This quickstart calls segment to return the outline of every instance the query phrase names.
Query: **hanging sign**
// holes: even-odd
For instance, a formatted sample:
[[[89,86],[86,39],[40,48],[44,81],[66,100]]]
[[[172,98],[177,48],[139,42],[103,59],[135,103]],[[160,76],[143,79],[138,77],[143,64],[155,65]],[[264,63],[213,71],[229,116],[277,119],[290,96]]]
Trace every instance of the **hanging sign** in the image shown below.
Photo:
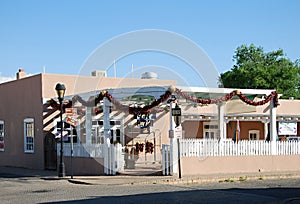
[[[67,123],[73,126],[77,126],[77,121],[74,119],[70,117],[66,117],[66,123]]]
[[[66,115],[73,116],[73,115],[77,115],[77,108],[65,108],[65,111]]]
[[[279,122],[278,134],[281,135],[297,135],[297,123],[295,122]]]
[[[182,139],[182,126],[181,125],[175,128],[174,129],[174,138],[178,139]]]

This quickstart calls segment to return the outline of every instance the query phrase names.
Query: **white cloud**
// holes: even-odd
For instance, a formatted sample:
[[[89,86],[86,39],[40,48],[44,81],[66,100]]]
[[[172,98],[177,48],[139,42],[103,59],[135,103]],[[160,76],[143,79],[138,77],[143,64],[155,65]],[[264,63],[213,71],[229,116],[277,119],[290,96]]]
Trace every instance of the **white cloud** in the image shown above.
[[[1,72],[0,73],[0,84],[5,82],[15,80],[15,79],[16,78],[12,77],[3,76]]]

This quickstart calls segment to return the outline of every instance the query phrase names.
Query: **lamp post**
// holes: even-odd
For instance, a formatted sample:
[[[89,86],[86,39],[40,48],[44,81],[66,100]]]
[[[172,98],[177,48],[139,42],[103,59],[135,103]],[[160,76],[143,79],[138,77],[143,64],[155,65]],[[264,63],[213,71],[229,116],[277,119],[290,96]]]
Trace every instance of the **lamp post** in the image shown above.
[[[58,97],[58,99],[60,103],[60,112],[61,130],[61,136],[60,140],[61,144],[60,153],[60,160],[58,172],[58,177],[64,177],[65,175],[65,167],[63,158],[63,135],[64,127],[62,118],[63,108],[63,101],[66,88],[65,87],[63,84],[57,83],[55,89],[56,90]]]
[[[183,137],[182,136],[181,121],[181,109],[178,105],[176,101],[177,100],[175,95],[172,95],[170,99],[166,102],[170,104],[170,128],[169,132],[170,144],[171,153],[170,154],[170,159],[173,164],[173,166],[171,168],[171,174],[172,174],[176,171],[176,167],[173,162],[177,160],[178,161],[177,166],[178,164],[178,175],[180,179],[181,177],[181,173],[180,154],[180,145],[179,138]],[[176,144],[177,146],[177,155],[173,153],[175,153],[176,152],[175,147]],[[176,137],[177,141],[173,141]],[[176,125],[175,127],[173,126]]]

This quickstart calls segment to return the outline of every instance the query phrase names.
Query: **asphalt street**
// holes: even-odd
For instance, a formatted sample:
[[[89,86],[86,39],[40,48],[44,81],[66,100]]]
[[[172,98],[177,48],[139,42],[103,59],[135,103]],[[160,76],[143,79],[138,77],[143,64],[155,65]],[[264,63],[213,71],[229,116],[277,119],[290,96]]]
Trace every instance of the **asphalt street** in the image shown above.
[[[185,184],[181,183],[174,184],[164,183],[135,183],[129,184],[125,183],[111,183],[107,182],[103,184],[100,183],[96,185],[80,184],[71,183],[66,179],[58,179],[57,177],[49,175],[33,174],[19,175],[15,173],[4,172],[0,172],[1,204],[12,203],[107,203],[142,203],[149,204],[153,203],[157,204],[162,203],[213,203],[211,204],[221,203],[300,203],[300,178],[270,179],[266,179],[262,178],[254,180],[245,178],[237,180],[231,179],[202,183]],[[111,178],[105,177],[109,180]]]

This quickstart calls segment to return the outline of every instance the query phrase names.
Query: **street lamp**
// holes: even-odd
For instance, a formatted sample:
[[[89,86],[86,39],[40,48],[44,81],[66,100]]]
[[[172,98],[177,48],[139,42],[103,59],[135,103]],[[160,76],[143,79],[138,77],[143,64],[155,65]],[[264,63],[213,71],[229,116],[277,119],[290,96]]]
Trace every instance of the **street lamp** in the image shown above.
[[[65,87],[63,84],[57,83],[55,89],[56,90],[58,97],[58,99],[60,103],[60,112],[61,130],[61,136],[60,140],[61,144],[60,153],[60,160],[58,172],[58,177],[64,177],[65,175],[65,168],[63,158],[63,135],[64,127],[62,118],[63,108],[63,101],[65,93],[66,88]]]
[[[181,109],[178,105],[177,102],[175,106],[175,107],[171,109],[172,113],[173,118],[174,116],[174,121],[176,125],[176,126],[175,128],[179,126],[180,126],[181,122]]]
[[[178,177],[181,178],[181,170],[180,151],[180,147],[179,136],[181,139],[182,135],[181,122],[181,109],[178,105],[176,101],[176,96],[174,95],[172,95],[170,99],[166,102],[170,104],[170,129],[169,133],[170,141],[171,157],[171,161],[173,162],[177,159],[174,158],[176,158],[174,154],[174,135],[175,137],[174,130],[175,132],[177,128],[178,129],[180,130],[178,134],[176,132],[177,144],[177,150],[178,168]],[[174,120],[175,125],[176,125],[174,129],[173,121],[171,120]],[[175,102],[175,107],[171,104],[174,104]],[[173,168],[172,172],[173,174],[173,170],[174,170]]]

